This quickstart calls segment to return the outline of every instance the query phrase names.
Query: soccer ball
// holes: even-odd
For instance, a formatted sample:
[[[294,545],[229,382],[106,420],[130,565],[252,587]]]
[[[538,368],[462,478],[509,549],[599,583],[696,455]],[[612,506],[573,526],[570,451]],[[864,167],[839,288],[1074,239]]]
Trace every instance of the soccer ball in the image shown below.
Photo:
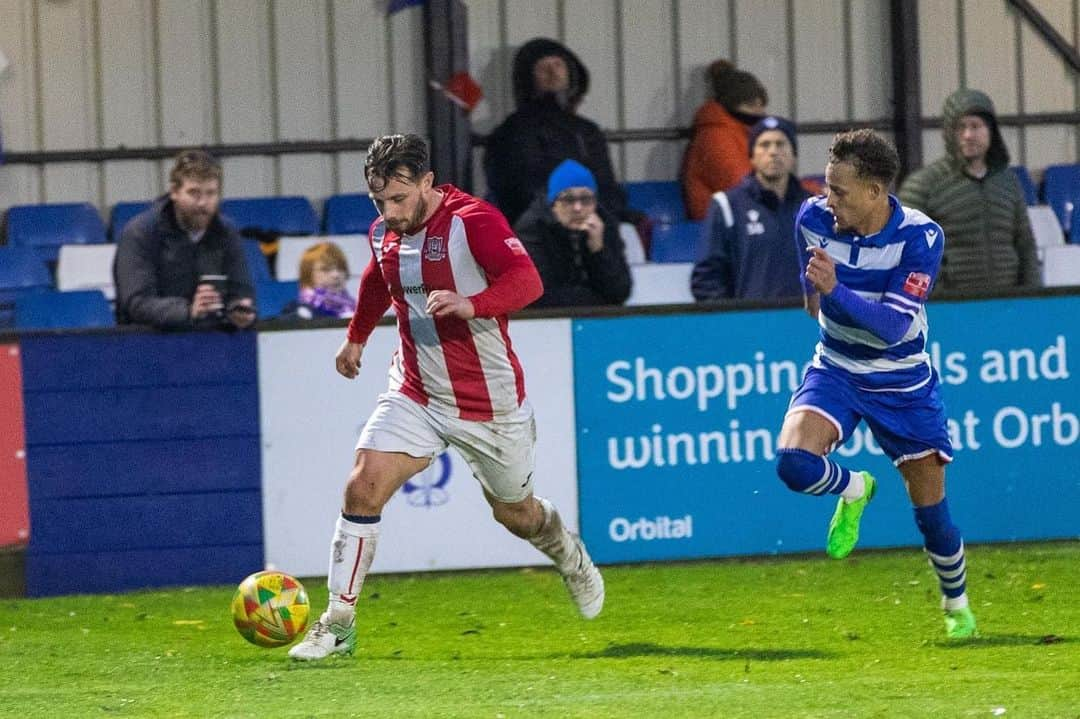
[[[307,594],[302,584],[296,579],[284,573],[275,571],[260,571],[249,576],[240,583],[231,602],[231,609],[235,626],[241,635],[250,642],[262,647],[276,647],[290,644],[306,627],[309,614],[309,604]]]

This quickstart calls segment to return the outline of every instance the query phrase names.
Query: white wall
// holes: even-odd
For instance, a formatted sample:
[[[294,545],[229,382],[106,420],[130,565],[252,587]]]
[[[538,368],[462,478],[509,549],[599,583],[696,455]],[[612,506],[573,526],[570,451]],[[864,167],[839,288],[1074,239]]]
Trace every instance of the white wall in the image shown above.
[[[0,78],[0,126],[7,152],[301,140],[362,139],[390,131],[426,132],[422,10],[415,7],[386,17],[382,0],[0,0],[0,47],[12,64]],[[511,111],[510,64],[517,47],[537,34],[567,42],[591,69],[592,87],[581,111],[607,129],[686,127],[704,96],[704,69],[711,60],[726,56],[757,75],[771,92],[771,109],[800,121],[865,121],[889,117],[891,102],[887,0],[467,0],[471,70],[487,95],[473,116],[476,132],[486,133]],[[1080,110],[1078,79],[1001,0],[919,0],[923,114],[936,117],[946,96],[962,83],[988,91],[1003,114]],[[117,200],[144,199],[159,193],[168,162],[115,162],[0,166],[0,208],[23,202],[90,200],[105,209]],[[236,157],[227,161],[226,194],[301,193],[317,201],[331,193],[361,190],[360,153]],[[1077,161],[1080,135],[1073,126],[1048,126],[1007,133],[1014,158],[1037,172],[1048,163]],[[612,153],[619,177],[630,180],[675,178],[684,145],[682,141],[613,143]],[[1037,0],[1034,5],[1076,46],[1080,0]],[[829,135],[801,137],[801,173],[819,173]],[[926,131],[924,153],[929,159],[941,151],[940,131]]]
[[[396,326],[377,327],[366,347],[359,378],[349,383],[333,370],[333,357],[344,336],[344,329],[307,330],[259,333],[259,372],[265,552],[267,563],[299,576],[318,576],[327,573],[330,540],[353,457],[355,441],[379,394],[387,389],[387,368],[398,341]],[[451,450],[449,482],[436,490],[399,491],[384,509],[380,542],[372,571],[391,572],[547,564],[540,553],[495,522],[468,465]],[[570,529],[578,527],[577,477],[570,319],[515,321],[509,325],[514,346],[525,370],[527,395],[535,410],[538,435],[534,492],[553,500]],[[424,487],[438,480],[440,467],[434,465],[412,481]]]
[[[592,87],[581,112],[609,130],[688,126],[704,95],[704,68],[713,60],[724,56],[759,77],[770,94],[770,110],[800,121],[858,122],[890,118],[892,108],[888,0],[790,0],[784,3],[755,0],[607,0],[528,3],[524,0],[469,1],[471,69],[487,90],[487,102],[473,114],[477,132],[487,132],[513,109],[507,70],[515,51],[526,40],[541,33],[567,43],[591,69]],[[963,83],[987,90],[1004,114],[1024,112],[1080,111],[1080,83],[1063,62],[1001,2],[982,0],[919,0],[921,63],[925,116],[939,116],[945,97]],[[1015,162],[1028,164],[1036,172],[1047,164],[1077,161],[1080,136],[1072,126],[1050,126],[1006,133]],[[684,141],[612,143],[612,156],[622,180],[677,178]],[[1080,0],[1038,0],[1035,4],[1067,40],[1078,42],[1073,20],[1080,11]],[[800,173],[820,174],[831,134],[800,136]],[[926,132],[924,154],[931,159],[942,150],[939,129]]]
[[[0,0],[0,47],[12,64],[0,78],[0,126],[6,152],[15,152],[368,138],[388,131],[425,132],[421,8],[410,8],[387,18],[382,3],[363,0]],[[161,193],[170,161],[116,161],[105,163],[64,163],[47,166],[0,165],[0,209],[19,203],[89,200],[104,210],[119,200],[147,199]],[[334,193],[360,191],[362,156],[355,153],[315,154],[226,158],[226,195],[303,194],[317,200]]]

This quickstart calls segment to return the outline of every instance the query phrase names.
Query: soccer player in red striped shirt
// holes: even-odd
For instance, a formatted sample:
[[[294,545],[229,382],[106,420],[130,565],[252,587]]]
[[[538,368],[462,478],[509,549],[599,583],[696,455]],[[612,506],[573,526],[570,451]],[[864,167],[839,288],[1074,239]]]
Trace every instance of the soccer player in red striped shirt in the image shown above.
[[[365,342],[389,306],[396,314],[401,342],[391,364],[389,390],[381,395],[357,442],[355,465],[345,487],[344,502],[331,545],[328,609],[289,654],[293,659],[318,660],[335,653],[351,653],[355,645],[355,602],[374,556],[382,508],[396,491],[450,445],[463,455],[482,485],[496,520],[553,560],[582,616],[592,619],[602,610],[604,583],[579,537],[567,531],[552,503],[533,495],[535,421],[524,391],[524,376],[507,331],[507,315],[528,305],[542,294],[542,284],[529,256],[498,209],[448,184],[435,185],[424,140],[416,135],[387,135],[374,140],[365,162],[365,178],[380,214],[369,230],[373,258],[363,273],[356,312],[336,358],[336,370],[349,380],[357,377]]]

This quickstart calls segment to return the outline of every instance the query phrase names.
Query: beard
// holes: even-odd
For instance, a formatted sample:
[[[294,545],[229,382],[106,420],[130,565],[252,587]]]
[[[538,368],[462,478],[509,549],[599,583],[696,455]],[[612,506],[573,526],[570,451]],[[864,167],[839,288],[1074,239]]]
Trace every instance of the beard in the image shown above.
[[[213,213],[197,210],[183,211],[176,209],[176,218],[178,223],[185,231],[192,232],[197,232],[204,231],[208,228],[213,216]]]
[[[410,231],[415,230],[422,222],[426,216],[428,208],[426,201],[420,196],[415,210],[411,217],[406,220],[400,221],[386,222],[389,229],[401,235],[410,234]]]

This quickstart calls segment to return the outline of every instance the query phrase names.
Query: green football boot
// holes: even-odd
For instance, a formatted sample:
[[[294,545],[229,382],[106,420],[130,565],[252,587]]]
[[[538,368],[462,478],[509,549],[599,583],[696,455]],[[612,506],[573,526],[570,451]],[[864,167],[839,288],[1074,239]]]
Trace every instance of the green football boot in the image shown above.
[[[868,472],[862,471],[865,484],[864,496],[852,502],[847,502],[843,497],[839,498],[837,506],[828,528],[827,543],[826,549],[828,556],[834,559],[842,559],[848,556],[854,548],[858,540],[860,522],[863,512],[874,496],[876,489],[876,479]]]
[[[980,637],[976,624],[976,620],[970,608],[964,606],[964,608],[952,610],[946,610],[944,619],[946,628],[946,634],[949,639],[967,639]]]

